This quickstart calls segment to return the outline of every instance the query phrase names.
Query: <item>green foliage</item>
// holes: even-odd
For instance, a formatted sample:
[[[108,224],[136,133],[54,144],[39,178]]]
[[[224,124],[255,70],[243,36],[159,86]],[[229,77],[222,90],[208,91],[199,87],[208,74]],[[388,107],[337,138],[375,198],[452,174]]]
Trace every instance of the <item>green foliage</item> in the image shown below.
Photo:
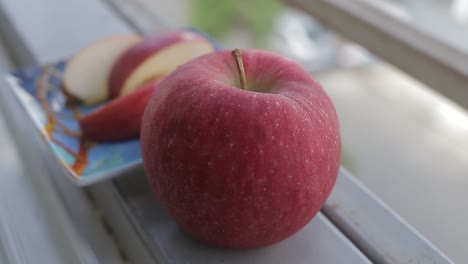
[[[342,148],[341,163],[346,169],[355,175],[356,175],[356,168],[352,155],[348,150],[348,149],[343,146]]]
[[[243,0],[231,1],[209,0],[192,0],[192,22],[194,26],[217,38],[222,38],[233,27],[238,26],[245,27],[253,33],[257,45],[262,46],[266,37],[271,30],[273,21],[276,16],[281,10],[282,6],[275,0]]]

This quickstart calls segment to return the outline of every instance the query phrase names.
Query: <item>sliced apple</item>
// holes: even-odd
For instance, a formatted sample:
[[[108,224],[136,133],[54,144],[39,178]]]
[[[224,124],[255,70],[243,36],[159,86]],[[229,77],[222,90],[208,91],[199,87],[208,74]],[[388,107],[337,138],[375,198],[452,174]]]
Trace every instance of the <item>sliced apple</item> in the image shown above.
[[[136,35],[120,35],[106,38],[95,42],[76,53],[68,62],[65,68],[64,79],[64,87],[66,94],[73,97],[84,104],[92,105],[103,101],[108,98],[108,80],[111,69],[118,57],[131,46],[140,41],[143,37]]]
[[[150,36],[128,49],[117,61],[112,69],[109,80],[110,96],[112,98],[129,93],[150,80],[163,77],[171,72],[178,66],[196,57],[210,52],[214,50],[214,46],[210,41],[198,34],[190,31],[179,31],[169,33]]]
[[[80,119],[79,123],[81,130],[82,136],[87,139],[102,142],[109,142],[139,138],[142,119],[144,111],[153,91],[155,90],[160,80],[156,80],[144,85],[140,88],[129,94],[115,99]]]

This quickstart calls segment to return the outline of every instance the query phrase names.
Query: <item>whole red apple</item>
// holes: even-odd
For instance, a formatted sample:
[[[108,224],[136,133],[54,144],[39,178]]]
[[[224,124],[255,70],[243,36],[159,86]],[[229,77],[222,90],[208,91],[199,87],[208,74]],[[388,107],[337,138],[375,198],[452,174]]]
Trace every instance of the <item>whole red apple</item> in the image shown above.
[[[193,237],[218,246],[233,248],[253,248],[269,245],[289,237],[309,222],[322,206],[334,186],[340,162],[341,145],[338,120],[332,102],[324,91],[301,66],[281,56],[262,51],[252,50],[244,51],[242,55],[238,52],[220,51],[201,56],[181,66],[162,81],[150,100],[144,114],[141,132],[142,151],[145,170],[152,189],[163,206],[181,227]]]

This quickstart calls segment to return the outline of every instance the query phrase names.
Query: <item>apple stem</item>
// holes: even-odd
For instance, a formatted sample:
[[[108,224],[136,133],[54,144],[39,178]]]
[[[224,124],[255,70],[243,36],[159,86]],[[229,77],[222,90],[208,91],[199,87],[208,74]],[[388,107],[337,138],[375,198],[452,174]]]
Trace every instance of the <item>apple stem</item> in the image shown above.
[[[246,83],[246,79],[244,67],[242,59],[242,54],[241,50],[236,48],[231,53],[232,55],[236,60],[239,71],[240,77],[240,82],[241,86],[240,88],[244,90],[247,90]]]

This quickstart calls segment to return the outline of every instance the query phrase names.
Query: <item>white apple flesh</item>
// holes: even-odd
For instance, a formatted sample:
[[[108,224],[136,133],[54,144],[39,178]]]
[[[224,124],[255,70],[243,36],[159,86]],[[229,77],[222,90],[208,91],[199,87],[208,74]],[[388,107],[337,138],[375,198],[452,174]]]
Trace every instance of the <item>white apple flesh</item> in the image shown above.
[[[163,34],[158,34],[146,37],[143,41],[135,45],[129,49],[118,59],[113,68],[109,80],[110,94],[112,98],[127,94],[140,87],[151,80],[158,79],[165,76],[171,72],[179,65],[199,56],[210,52],[214,50],[213,44],[208,40],[196,33],[189,31],[177,31]]]
[[[229,51],[214,52],[195,59],[181,66],[162,81],[150,100],[145,111],[141,131],[141,144],[145,170],[152,189],[163,206],[181,227],[194,237],[217,246],[232,248],[252,248],[266,246],[287,238],[308,223],[322,206],[334,186],[340,162],[341,145],[338,120],[332,102],[324,91],[301,66],[287,59],[268,52],[251,50],[243,53],[242,58],[245,71],[245,91],[241,86],[239,66]]]
[[[108,97],[108,80],[111,69],[119,56],[131,46],[143,39],[137,35],[122,35],[109,37],[98,41],[86,47],[75,54],[67,63],[65,69],[63,83],[64,81],[64,88],[68,94],[85,104],[92,105],[105,101]]]

